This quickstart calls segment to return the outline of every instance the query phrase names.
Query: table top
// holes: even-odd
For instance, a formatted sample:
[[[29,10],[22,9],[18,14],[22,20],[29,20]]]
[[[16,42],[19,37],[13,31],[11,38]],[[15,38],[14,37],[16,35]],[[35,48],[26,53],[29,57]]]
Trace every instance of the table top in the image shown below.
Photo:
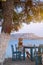
[[[39,46],[28,46],[24,45],[23,47],[26,48],[39,48]]]

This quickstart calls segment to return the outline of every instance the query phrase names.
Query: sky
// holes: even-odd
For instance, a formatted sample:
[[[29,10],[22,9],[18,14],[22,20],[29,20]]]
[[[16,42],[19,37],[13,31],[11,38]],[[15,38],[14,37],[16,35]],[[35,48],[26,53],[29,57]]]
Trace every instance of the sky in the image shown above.
[[[22,33],[34,33],[35,35],[42,36],[43,38],[43,22],[39,23],[35,23],[31,22],[30,24],[23,23],[22,26],[22,28],[17,31],[18,32],[14,31],[10,34]],[[1,32],[1,26],[0,28],[0,34]]]
[[[43,38],[43,23],[35,23],[31,22],[31,23],[27,25],[28,24],[23,23],[22,25],[23,25],[21,29],[19,29],[19,31],[15,32],[17,31],[12,32],[12,34],[19,33],[34,33],[35,35],[42,36]]]
[[[43,1],[43,0],[39,0],[42,1]]]

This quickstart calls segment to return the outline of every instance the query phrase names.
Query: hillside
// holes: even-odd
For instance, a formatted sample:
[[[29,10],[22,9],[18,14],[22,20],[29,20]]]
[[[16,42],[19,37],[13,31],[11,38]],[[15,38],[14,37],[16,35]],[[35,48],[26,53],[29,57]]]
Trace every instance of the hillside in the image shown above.
[[[36,35],[33,33],[16,33],[18,34],[13,34],[12,33],[11,38],[17,39],[19,38],[28,39],[43,39],[43,37],[40,37]]]

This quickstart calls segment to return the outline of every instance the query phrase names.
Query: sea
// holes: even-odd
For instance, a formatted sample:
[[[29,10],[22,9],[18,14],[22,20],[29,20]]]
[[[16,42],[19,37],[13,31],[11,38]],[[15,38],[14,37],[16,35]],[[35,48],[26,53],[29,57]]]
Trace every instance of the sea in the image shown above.
[[[14,40],[9,40],[9,42],[6,50],[5,57],[6,58],[11,58],[12,56],[12,52],[11,45],[15,46],[14,47],[14,51],[16,51],[15,45],[18,46],[18,40],[16,40],[12,39]],[[38,45],[43,44],[43,40],[31,40],[25,39],[21,42],[23,42],[23,45],[27,45],[27,46],[32,45],[35,46],[33,45],[38,46],[40,46]]]

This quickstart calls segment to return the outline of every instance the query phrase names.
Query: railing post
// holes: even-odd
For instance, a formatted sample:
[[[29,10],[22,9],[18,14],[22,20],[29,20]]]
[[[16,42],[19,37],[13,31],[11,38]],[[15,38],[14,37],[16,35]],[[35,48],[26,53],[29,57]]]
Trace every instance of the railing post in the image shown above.
[[[23,48],[23,60],[25,60],[25,48]]]

